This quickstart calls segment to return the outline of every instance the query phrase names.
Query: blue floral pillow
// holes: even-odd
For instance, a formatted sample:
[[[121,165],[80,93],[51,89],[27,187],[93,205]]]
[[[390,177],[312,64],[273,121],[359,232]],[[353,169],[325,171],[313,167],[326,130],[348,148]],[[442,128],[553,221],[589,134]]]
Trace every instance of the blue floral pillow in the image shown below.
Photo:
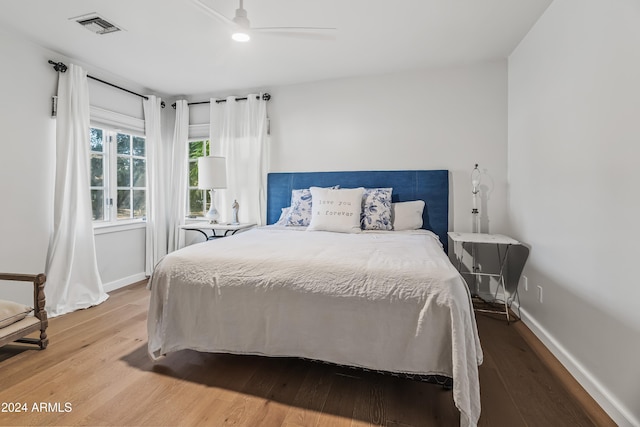
[[[372,188],[364,190],[362,201],[361,228],[365,230],[393,230],[393,225],[391,217],[392,188]]]
[[[292,190],[291,203],[285,225],[290,226],[308,226],[311,219],[311,211],[312,199],[310,189],[299,189],[297,190]]]
[[[286,225],[286,221],[290,211],[290,207],[286,207],[281,209],[281,214],[278,220],[274,225],[280,226],[284,226]]]

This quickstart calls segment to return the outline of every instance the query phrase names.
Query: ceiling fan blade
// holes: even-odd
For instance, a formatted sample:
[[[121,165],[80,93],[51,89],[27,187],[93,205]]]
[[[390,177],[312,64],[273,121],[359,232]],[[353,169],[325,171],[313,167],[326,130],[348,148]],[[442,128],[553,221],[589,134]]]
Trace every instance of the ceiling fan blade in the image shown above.
[[[194,4],[203,11],[209,15],[230,26],[234,28],[239,26],[231,19],[230,19],[201,1],[202,0],[191,0],[193,4]]]
[[[304,31],[300,32],[288,31],[277,31],[273,30],[275,31],[259,32],[258,33],[260,37],[281,37],[294,38],[308,40],[314,40],[329,41],[336,40],[336,33],[328,33]]]
[[[252,31],[268,36],[280,36],[312,40],[335,40],[337,35],[337,28],[305,27],[260,27],[258,28],[253,28]]]
[[[298,33],[317,32],[321,32],[332,33],[337,31],[337,28],[323,27],[257,27],[253,28],[250,28],[254,31],[263,32],[294,32]]]

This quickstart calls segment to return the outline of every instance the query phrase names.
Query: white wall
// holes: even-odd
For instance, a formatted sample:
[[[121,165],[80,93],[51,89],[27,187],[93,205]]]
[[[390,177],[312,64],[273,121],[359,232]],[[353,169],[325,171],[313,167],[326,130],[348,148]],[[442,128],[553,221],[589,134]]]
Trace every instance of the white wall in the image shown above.
[[[638,176],[640,153],[640,5],[637,0],[556,0],[509,58],[509,212],[512,234],[531,245],[531,256],[525,272],[529,281],[529,291],[521,294],[524,319],[600,403],[620,425],[640,425],[640,317],[638,309],[640,294],[637,277],[637,242],[640,237]],[[544,286],[543,303],[537,302],[535,287]]]
[[[267,108],[271,119],[271,172],[310,171],[424,169],[449,169],[451,173],[452,202],[450,227],[459,231],[471,231],[471,194],[470,173],[476,162],[485,173],[483,193],[484,231],[504,232],[506,225],[506,178],[507,110],[506,61],[496,61],[455,68],[433,69],[376,76],[341,79],[271,88],[272,99]]]
[[[98,230],[95,236],[96,254],[100,276],[106,291],[108,292],[144,279],[145,275],[145,255],[146,251],[145,240],[145,228],[136,228],[131,230],[104,233],[104,229]]]

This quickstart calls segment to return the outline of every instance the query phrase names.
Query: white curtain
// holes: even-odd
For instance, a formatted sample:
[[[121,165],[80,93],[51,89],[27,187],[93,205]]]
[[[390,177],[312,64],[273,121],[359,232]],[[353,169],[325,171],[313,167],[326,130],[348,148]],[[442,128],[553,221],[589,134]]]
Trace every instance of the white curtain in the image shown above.
[[[146,274],[150,275],[158,261],[167,254],[167,226],[166,203],[165,195],[168,187],[165,158],[161,135],[161,99],[151,94],[143,103],[145,122],[147,165],[146,230],[146,261],[145,266]]]
[[[92,211],[90,193],[89,147],[89,97],[86,71],[78,66],[70,64],[66,73],[59,73],[58,92],[58,109],[56,127],[56,161],[54,204],[54,227],[48,250],[46,270],[47,279],[46,294],[46,309],[51,317],[100,304],[109,297],[104,291],[97,264],[92,221]]]
[[[184,246],[184,233],[181,232],[179,227],[184,223],[186,213],[188,161],[189,108],[186,100],[180,100],[176,102],[176,115],[174,133],[172,147],[172,151],[168,207],[168,252],[174,251]]]
[[[246,101],[236,101],[235,97],[227,97],[225,102],[217,103],[211,98],[210,123],[210,134],[212,145],[212,154],[227,158],[227,189],[215,192],[218,197],[216,204],[224,221],[230,221],[233,201],[237,200],[239,207],[238,217],[240,222],[262,225],[266,223],[266,177],[268,156],[267,143],[267,121],[266,102],[255,94],[249,94]]]

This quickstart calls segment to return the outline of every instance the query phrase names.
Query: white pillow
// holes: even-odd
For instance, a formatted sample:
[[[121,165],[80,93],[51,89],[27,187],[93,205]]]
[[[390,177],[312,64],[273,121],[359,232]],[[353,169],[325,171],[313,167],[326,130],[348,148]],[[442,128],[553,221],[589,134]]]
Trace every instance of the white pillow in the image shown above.
[[[422,228],[423,222],[423,218],[422,218],[425,202],[421,200],[392,203],[393,227],[394,231],[411,230],[416,230]]]
[[[352,189],[330,189],[315,187],[310,188],[312,199],[312,216],[310,224],[307,230],[314,231],[330,231],[348,233],[359,233],[361,230],[360,216],[362,209],[362,198],[364,189],[363,187]]]
[[[25,318],[33,309],[27,306],[10,301],[0,300],[0,328],[3,328],[21,320]]]

